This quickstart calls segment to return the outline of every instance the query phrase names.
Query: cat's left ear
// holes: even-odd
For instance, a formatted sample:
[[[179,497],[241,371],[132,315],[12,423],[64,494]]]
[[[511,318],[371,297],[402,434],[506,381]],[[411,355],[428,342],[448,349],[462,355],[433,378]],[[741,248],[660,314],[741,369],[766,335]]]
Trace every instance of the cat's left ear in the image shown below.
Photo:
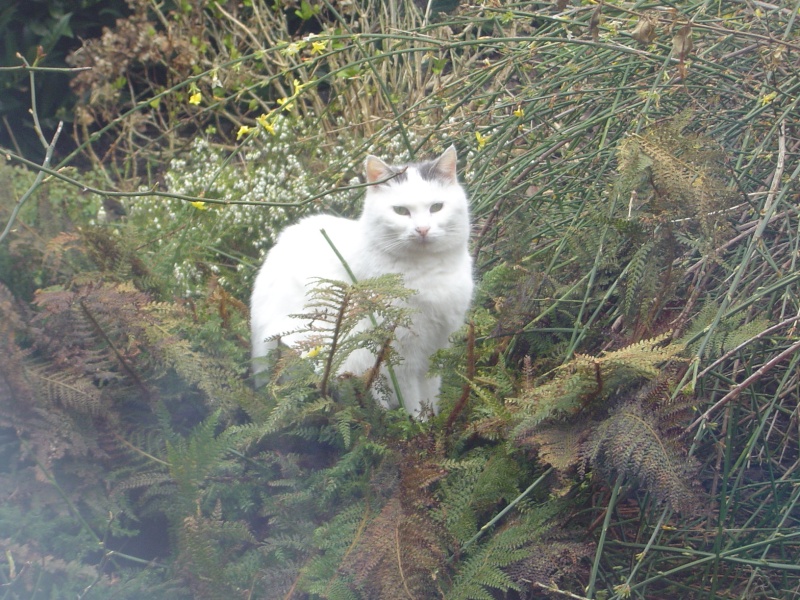
[[[392,168],[377,157],[372,155],[368,155],[365,161],[365,170],[366,180],[368,184],[375,184],[390,178],[396,174]]]
[[[432,170],[436,175],[439,180],[449,184],[455,184],[457,181],[457,153],[454,145],[450,145],[433,164]]]

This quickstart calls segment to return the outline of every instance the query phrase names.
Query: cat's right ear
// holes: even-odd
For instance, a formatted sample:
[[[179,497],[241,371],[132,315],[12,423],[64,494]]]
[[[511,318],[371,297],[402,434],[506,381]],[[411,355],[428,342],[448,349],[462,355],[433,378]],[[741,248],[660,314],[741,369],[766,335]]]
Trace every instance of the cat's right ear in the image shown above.
[[[368,155],[365,161],[365,170],[366,180],[368,184],[375,184],[391,178],[396,174],[391,167],[375,156],[371,155]]]

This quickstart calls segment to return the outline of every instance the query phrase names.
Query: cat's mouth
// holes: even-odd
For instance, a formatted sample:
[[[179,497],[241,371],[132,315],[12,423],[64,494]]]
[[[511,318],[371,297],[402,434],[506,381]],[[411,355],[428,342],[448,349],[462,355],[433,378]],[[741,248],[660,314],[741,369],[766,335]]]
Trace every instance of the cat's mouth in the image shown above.
[[[434,238],[429,235],[422,235],[416,234],[412,239],[417,245],[424,246],[429,246],[434,242]]]

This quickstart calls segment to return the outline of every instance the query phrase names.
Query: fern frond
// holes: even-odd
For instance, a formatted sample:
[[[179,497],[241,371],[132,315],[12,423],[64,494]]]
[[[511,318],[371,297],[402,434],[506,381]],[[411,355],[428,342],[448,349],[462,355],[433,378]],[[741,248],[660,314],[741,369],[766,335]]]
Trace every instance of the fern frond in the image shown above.
[[[506,592],[510,590],[521,591],[522,589],[507,572],[507,568],[527,558],[530,552],[525,546],[541,532],[529,526],[529,520],[524,518],[506,525],[497,532],[464,562],[454,579],[452,587],[444,597],[448,600],[492,600],[494,596],[492,590]]]
[[[519,439],[528,436],[544,422],[550,419],[567,419],[581,410],[589,403],[600,399],[616,391],[620,385],[633,383],[637,377],[653,378],[660,373],[658,365],[676,357],[684,348],[679,344],[664,345],[670,334],[663,334],[655,338],[639,342],[614,351],[607,352],[598,357],[578,355],[568,364],[558,369],[553,380],[547,383],[524,390],[522,396],[512,401],[518,408],[519,422],[514,430],[514,436]]]
[[[537,448],[541,459],[561,471],[566,471],[579,464],[584,459],[581,455],[581,449],[587,435],[586,428],[575,424],[560,424],[539,428],[520,440],[521,444]]]
[[[651,254],[655,248],[655,240],[651,238],[641,245],[635,252],[630,261],[626,277],[626,287],[623,305],[623,309],[626,314],[631,314],[634,307],[638,309],[642,307],[642,297],[639,295],[643,287],[646,287],[645,279],[658,271],[653,268]]]
[[[404,506],[398,497],[390,499],[373,522],[369,524],[356,548],[345,558],[342,567],[345,572],[351,574],[356,585],[369,591],[369,596],[389,600],[427,597],[431,589],[435,589],[434,573],[443,567],[445,557],[438,534],[438,528],[422,513]]]
[[[313,557],[303,570],[299,586],[306,591],[329,600],[359,600],[360,596],[354,589],[352,578],[341,571],[340,566],[352,550],[357,546],[371,516],[369,505],[363,502],[358,502],[344,510],[314,531],[314,544],[322,552],[317,556]]]
[[[89,414],[96,417],[105,411],[101,391],[89,382],[68,372],[50,372],[44,367],[35,368],[26,369],[26,375],[38,391],[40,395],[47,403],[60,405],[66,408]]]
[[[607,420],[600,424],[587,442],[584,456],[592,465],[606,473],[622,473],[639,482],[656,498],[669,504],[674,511],[691,513],[702,506],[697,495],[688,483],[696,470],[695,463],[687,458],[676,445],[659,431],[657,422],[652,413],[644,410],[639,405],[624,405],[614,412]]]
[[[674,360],[685,348],[682,344],[676,343],[667,344],[671,334],[667,332],[654,338],[640,341],[615,351],[605,353],[599,358],[603,377],[608,380],[615,374],[624,369],[645,377],[652,378],[658,375],[660,371],[657,366],[670,360]]]

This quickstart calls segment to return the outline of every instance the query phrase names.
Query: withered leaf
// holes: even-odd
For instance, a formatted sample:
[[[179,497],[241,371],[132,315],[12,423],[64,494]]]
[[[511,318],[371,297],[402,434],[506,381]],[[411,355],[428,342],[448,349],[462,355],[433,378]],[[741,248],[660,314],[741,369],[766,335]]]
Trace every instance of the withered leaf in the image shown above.
[[[599,41],[599,26],[601,22],[602,18],[602,4],[598,4],[592,14],[589,24],[589,31],[593,41]]]
[[[646,14],[640,17],[636,25],[630,35],[641,45],[646,46],[652,43],[656,36],[657,17]]]
[[[673,37],[673,53],[682,63],[691,52],[693,47],[692,36],[692,28],[690,23],[687,23],[677,31],[677,32]]]

